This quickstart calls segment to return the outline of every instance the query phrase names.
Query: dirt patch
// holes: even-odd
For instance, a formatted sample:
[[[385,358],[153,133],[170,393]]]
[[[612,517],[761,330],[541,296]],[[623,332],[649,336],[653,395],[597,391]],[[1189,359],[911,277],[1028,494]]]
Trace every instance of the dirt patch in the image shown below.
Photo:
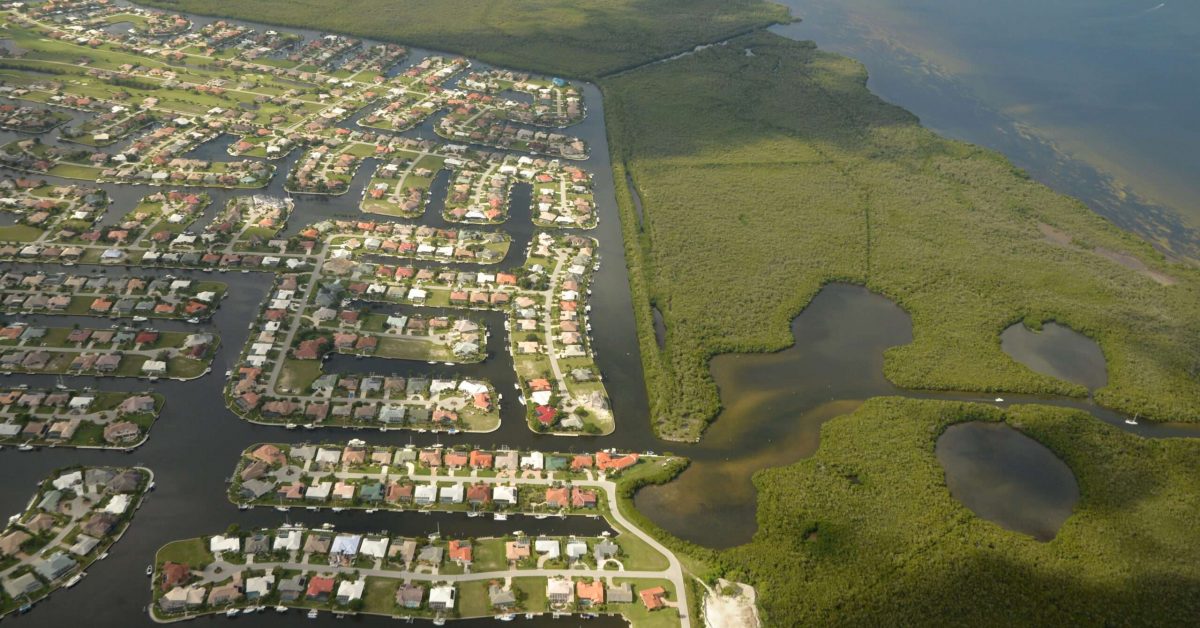
[[[1152,269],[1139,259],[1130,254],[1099,247],[1092,250],[1092,253],[1109,260],[1146,277],[1163,286],[1168,286],[1177,283],[1176,279],[1164,273]],[[1059,246],[1077,249],[1072,243],[1074,238],[1066,232],[1044,223],[1038,223],[1038,229],[1043,235],[1046,242]]]
[[[1038,228],[1044,236],[1045,240],[1053,244],[1064,246],[1069,246],[1072,241],[1072,237],[1067,233],[1050,225],[1043,223],[1039,223]]]
[[[1165,274],[1150,268],[1143,262],[1139,259],[1131,255],[1124,253],[1103,248],[1096,248],[1093,252],[1104,258],[1117,263],[1124,267],[1134,271],[1153,280],[1161,285],[1168,286],[1177,283],[1177,280]]]
[[[751,586],[719,579],[715,590],[705,585],[707,592],[704,599],[704,620],[706,628],[759,628],[760,624],[756,608],[756,592]]]

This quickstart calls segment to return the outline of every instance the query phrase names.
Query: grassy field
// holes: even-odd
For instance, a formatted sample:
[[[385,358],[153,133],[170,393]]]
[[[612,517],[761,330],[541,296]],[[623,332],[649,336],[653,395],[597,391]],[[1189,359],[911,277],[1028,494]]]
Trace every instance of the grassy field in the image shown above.
[[[1192,622],[1200,606],[1200,563],[1196,559],[1200,533],[1192,516],[1200,506],[1200,442],[1180,440],[1153,441],[1126,434],[1077,411],[1041,406],[1016,406],[1005,412],[987,406],[877,397],[852,414],[824,425],[821,448],[812,458],[787,467],[760,472],[754,480],[759,492],[758,532],[751,544],[724,553],[729,573],[757,584],[766,625],[928,625],[935,616],[939,625],[1175,625]],[[1051,542],[1042,543],[979,518],[950,496],[933,447],[947,425],[968,420],[1005,421],[1053,450],[1076,474],[1081,496],[1074,512]]]
[[[160,565],[166,562],[174,562],[193,566],[208,564],[214,560],[212,553],[208,551],[202,539],[194,538],[170,543],[160,548],[156,556],[156,563]]]
[[[165,9],[220,15],[306,28],[323,29],[460,53],[493,63],[524,69],[589,78],[685,50],[697,44],[719,40],[742,31],[789,19],[784,7],[755,0],[598,0],[590,2],[551,0],[503,0],[483,3],[470,0],[449,0],[433,3],[416,0],[348,0],[332,13],[324,0],[244,0],[236,3],[217,0],[149,0],[141,3]]]
[[[1195,420],[1200,402],[1200,275],[1192,268],[1169,263],[1143,241],[1107,223],[1077,202],[1031,181],[996,153],[936,136],[905,111],[880,101],[865,88],[865,71],[858,62],[766,33],[759,33],[672,62],[651,66],[605,81],[606,104],[619,185],[627,167],[644,204],[645,224],[639,229],[627,189],[619,191],[652,410],[657,432],[668,438],[695,439],[720,405],[706,363],[717,353],[778,350],[792,344],[789,323],[826,281],[841,280],[862,284],[897,301],[914,317],[914,343],[888,351],[885,372],[898,385],[912,388],[1083,394],[1082,388],[1032,372],[1000,351],[999,332],[1012,322],[1058,320],[1098,340],[1109,363],[1109,385],[1096,394],[1101,404],[1155,419]],[[1128,253],[1175,282],[1168,286],[1104,257],[1106,250]],[[655,344],[649,315],[652,302],[661,309],[669,335],[663,351]]]

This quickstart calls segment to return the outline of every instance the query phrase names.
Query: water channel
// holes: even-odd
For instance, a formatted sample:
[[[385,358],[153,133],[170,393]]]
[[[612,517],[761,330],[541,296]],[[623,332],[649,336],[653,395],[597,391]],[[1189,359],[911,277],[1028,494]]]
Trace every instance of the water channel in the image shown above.
[[[521,406],[507,396],[501,404],[502,425],[494,434],[454,436],[331,429],[298,433],[241,421],[222,405],[222,373],[232,366],[272,280],[268,273],[220,274],[172,270],[174,275],[226,280],[230,294],[211,321],[199,327],[217,331],[223,340],[208,376],[186,383],[66,377],[67,386],[122,390],[153,388],[167,397],[166,407],[145,445],[129,455],[110,452],[47,449],[27,454],[4,448],[0,453],[7,488],[0,492],[0,512],[18,513],[39,481],[56,468],[71,464],[143,464],[155,470],[158,485],[108,559],[90,567],[90,576],[72,589],[57,592],[20,621],[35,626],[64,626],[86,620],[97,625],[152,625],[143,608],[150,598],[140,574],[158,547],[171,540],[221,532],[232,522],[248,528],[292,522],[335,522],[340,529],[387,530],[393,534],[422,535],[438,529],[479,536],[511,531],[598,534],[603,523],[586,519],[538,520],[516,517],[506,523],[468,519],[462,515],[283,513],[259,510],[239,511],[225,498],[226,481],[241,450],[254,442],[327,442],[362,436],[372,444],[472,444],[563,451],[593,451],[602,447],[669,450],[692,459],[694,464],[674,483],[641,491],[636,504],[657,523],[679,536],[719,548],[744,542],[753,534],[755,497],[750,475],[758,469],[790,463],[815,452],[822,423],[850,411],[870,396],[907,393],[891,385],[882,375],[882,351],[911,340],[911,320],[890,301],[856,286],[830,285],[792,323],[796,346],[774,354],[719,356],[711,365],[726,408],[698,445],[657,442],[650,431],[647,404],[604,125],[603,101],[594,85],[583,85],[589,116],[569,131],[590,143],[592,158],[583,164],[593,172],[600,225],[587,233],[598,239],[602,265],[593,282],[592,317],[598,361],[612,400],[618,428],[612,436],[567,438],[534,434],[525,425]],[[449,373],[486,377],[500,390],[510,390],[515,380],[500,315],[483,315],[490,331],[487,362],[457,368],[340,356],[326,364],[335,372]],[[373,164],[365,163],[346,194],[334,197],[297,195],[289,232],[326,217],[362,217],[356,206]],[[533,231],[527,198],[517,194],[508,223],[498,227],[513,235],[513,248],[503,264],[518,263]],[[195,226],[207,224],[231,196],[253,193],[284,195],[283,180],[300,153],[295,151],[277,162],[278,171],[265,191],[208,190],[214,201]],[[104,221],[111,225],[154,188],[104,184],[113,202]],[[1082,401],[1006,396],[1008,402],[1036,401],[1087,408],[1102,420],[1120,426],[1123,418]],[[447,227],[439,212],[446,182],[443,177],[424,216],[413,223]],[[1191,427],[1142,425],[1131,429],[1148,436],[1197,435]],[[52,386],[50,377],[26,376],[4,377],[3,385]],[[228,136],[198,148],[197,153],[224,160]],[[256,616],[254,625],[284,625],[297,617]],[[379,626],[391,624],[378,618],[353,618],[350,623]],[[71,324],[60,317],[22,317],[49,324]],[[45,271],[97,272],[90,268],[42,267]],[[979,395],[940,394],[940,398],[988,400]],[[182,323],[157,323],[160,329],[197,329]],[[410,48],[409,63],[430,51]],[[426,126],[405,134],[432,136]],[[619,620],[603,619],[597,625],[616,625]],[[42,140],[57,143],[56,130]],[[325,615],[313,625],[333,624]],[[320,33],[297,30],[308,39]],[[196,26],[214,21],[198,16]],[[0,142],[18,135],[3,133]]]

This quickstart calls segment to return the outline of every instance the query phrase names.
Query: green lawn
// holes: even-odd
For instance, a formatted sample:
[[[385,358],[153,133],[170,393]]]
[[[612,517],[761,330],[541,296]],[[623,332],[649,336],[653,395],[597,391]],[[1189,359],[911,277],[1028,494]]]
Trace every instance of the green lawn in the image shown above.
[[[30,242],[35,240],[40,237],[45,231],[28,225],[20,224],[15,224],[6,226],[0,227],[0,241],[21,242]]]
[[[208,550],[202,539],[198,538],[170,542],[161,548],[156,555],[156,564],[160,566],[166,562],[174,562],[188,565],[193,567],[205,565],[213,561],[215,557]]]

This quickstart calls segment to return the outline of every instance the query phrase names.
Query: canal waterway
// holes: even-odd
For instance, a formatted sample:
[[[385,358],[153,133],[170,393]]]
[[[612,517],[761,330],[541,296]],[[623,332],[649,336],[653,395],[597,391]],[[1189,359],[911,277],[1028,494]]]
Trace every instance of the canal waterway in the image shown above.
[[[796,346],[774,354],[719,356],[711,365],[726,408],[699,444],[661,443],[652,435],[613,185],[601,95],[593,85],[583,85],[588,117],[568,130],[590,144],[592,157],[582,165],[592,171],[600,226],[585,233],[598,239],[602,265],[592,282],[591,317],[598,363],[605,378],[617,423],[616,433],[606,437],[556,437],[530,432],[513,394],[501,402],[502,426],[491,434],[440,435],[331,429],[295,431],[243,422],[222,405],[223,373],[233,366],[272,282],[271,275],[170,270],[177,276],[223,280],[230,284],[229,294],[211,321],[198,326],[174,322],[154,322],[158,328],[215,330],[222,338],[209,375],[188,383],[66,376],[65,385],[113,390],[157,390],[168,401],[146,444],[132,453],[46,449],[30,453],[0,450],[7,490],[0,491],[0,513],[21,511],[37,483],[54,469],[71,464],[142,464],[155,470],[157,486],[109,558],[94,565],[79,586],[56,593],[19,621],[30,626],[62,626],[85,622],[107,626],[151,625],[142,607],[151,600],[142,571],[158,547],[171,540],[220,532],[233,522],[245,529],[291,522],[335,523],[339,529],[387,530],[392,534],[423,535],[436,531],[477,536],[510,532],[596,534],[604,524],[590,519],[540,520],[516,517],[507,522],[411,513],[280,513],[270,510],[239,511],[226,498],[226,482],[242,449],[257,442],[335,442],[358,436],[373,444],[471,444],[562,451],[592,451],[605,447],[666,450],[692,458],[693,464],[677,481],[640,492],[636,503],[652,520],[679,536],[718,548],[747,541],[755,530],[753,472],[810,456],[818,447],[820,426],[876,395],[912,394],[892,386],[881,374],[884,349],[911,341],[911,321],[900,307],[859,287],[837,284],[826,287],[792,323]],[[515,381],[501,314],[481,314],[489,328],[488,361],[458,367],[335,355],[324,367],[331,372],[468,375],[488,378],[500,392],[511,390]],[[292,195],[297,205],[285,232],[289,233],[321,219],[367,217],[356,208],[374,163],[363,164],[347,193],[339,196]],[[520,262],[532,233],[527,193],[516,190],[507,224],[474,228],[511,233],[514,245],[503,265]],[[209,224],[230,197],[249,194],[287,195],[282,185],[300,150],[276,161],[278,170],[267,188],[259,190],[206,190],[214,199],[193,229]],[[155,187],[103,184],[113,201],[103,223],[112,224]],[[1005,395],[1006,403],[1035,401],[1086,408],[1101,420],[1122,427],[1124,418],[1083,401]],[[424,217],[399,222],[446,227],[440,211],[448,178],[436,180]],[[1190,427],[1143,425],[1125,428],[1147,436],[1200,435]],[[226,135],[196,149],[194,154],[222,160],[231,138]],[[16,374],[0,379],[2,385],[52,386],[54,378]],[[252,619],[255,626],[292,624],[300,618],[267,614]],[[980,395],[943,393],[936,398],[991,401]],[[94,268],[42,266],[46,271],[94,272]],[[390,620],[353,618],[346,623],[383,626]],[[424,125],[404,135],[432,137],[431,127]],[[40,316],[23,319],[55,325],[64,319]],[[430,52],[411,48],[408,63]],[[395,312],[435,311],[395,305]],[[618,620],[602,619],[594,625],[615,625]],[[325,615],[312,626],[333,624]],[[321,35],[312,31],[299,31],[308,39]],[[54,183],[79,183],[40,176]],[[19,136],[3,132],[0,142]],[[56,131],[43,138],[55,144]],[[214,20],[197,17],[198,26]]]

